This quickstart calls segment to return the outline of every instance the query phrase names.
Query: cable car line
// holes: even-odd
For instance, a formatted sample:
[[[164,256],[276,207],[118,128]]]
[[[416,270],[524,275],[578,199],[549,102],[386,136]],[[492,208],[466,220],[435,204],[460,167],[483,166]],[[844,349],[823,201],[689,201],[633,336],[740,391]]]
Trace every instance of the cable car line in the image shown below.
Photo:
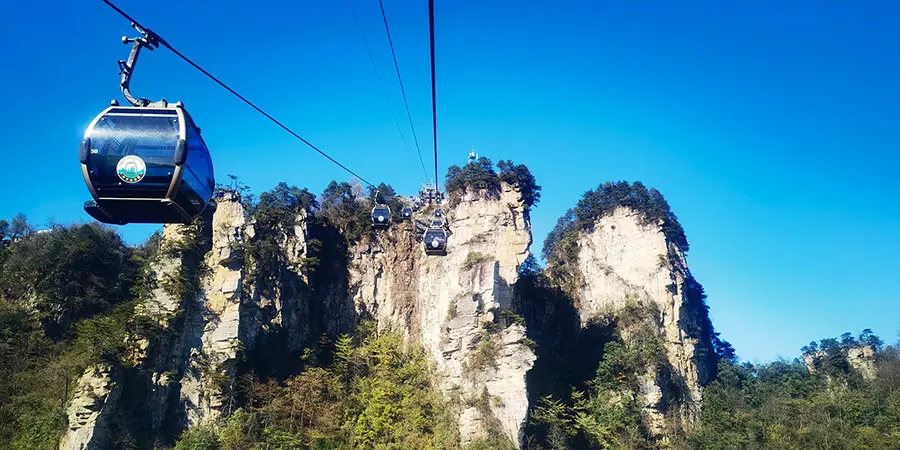
[[[434,0],[428,0],[429,13],[430,41],[431,75],[433,122],[434,157],[435,177],[436,188],[439,182],[438,173],[438,153],[437,130],[436,107],[436,89],[435,66],[435,48],[434,25]]]
[[[177,50],[170,44],[160,36],[141,24],[115,5],[109,0],[101,0],[133,24],[153,36],[160,45],[165,47],[189,64],[234,95],[261,114],[305,144],[341,168],[369,186],[375,186],[339,162],[292,130],[220,80]]]
[[[379,0],[380,7],[387,35],[391,51],[396,72],[400,86],[403,99],[408,118],[419,158],[424,171],[424,162],[411,116],[407,98],[401,76],[388,24],[383,4],[383,0]]]
[[[422,236],[426,256],[446,256],[448,252],[448,243],[449,231],[446,218],[439,207],[434,212],[434,216],[431,223],[427,225]],[[435,48],[434,29],[434,0],[428,0],[430,41],[431,84],[432,92],[432,114],[434,147],[435,189],[439,206],[442,196],[438,188],[438,160],[436,106]]]
[[[364,33],[355,10],[352,0],[348,0],[353,17],[355,21],[369,58],[382,92],[398,131],[407,154],[414,166],[413,158],[404,136],[400,125],[393,108],[381,77]],[[427,179],[427,172],[420,156],[420,161],[425,179]]]

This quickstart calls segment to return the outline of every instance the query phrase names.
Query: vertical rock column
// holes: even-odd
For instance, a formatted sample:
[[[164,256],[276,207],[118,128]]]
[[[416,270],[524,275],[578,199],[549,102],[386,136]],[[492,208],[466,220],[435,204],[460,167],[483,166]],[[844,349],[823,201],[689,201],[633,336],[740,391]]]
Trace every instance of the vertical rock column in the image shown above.
[[[674,376],[683,381],[683,401],[679,410],[684,423],[689,426],[699,411],[701,397],[700,382],[708,368],[701,367],[697,353],[698,339],[687,336],[682,321],[686,303],[685,292],[685,281],[688,275],[685,257],[681,249],[668,241],[659,224],[644,224],[640,214],[628,208],[621,207],[596,221],[593,232],[583,234],[578,241],[580,249],[578,267],[585,281],[578,296],[582,326],[597,317],[615,313],[630,302],[655,304],[660,312],[659,323],[655,323],[666,350],[666,358],[674,370]],[[640,396],[643,403],[643,415],[652,434],[660,435],[664,432],[667,406],[661,404],[666,388],[658,382],[658,367],[650,367],[640,380]],[[628,339],[628,330],[623,330],[623,338]]]
[[[308,213],[301,211],[293,219],[293,225],[287,228],[259,223],[254,220],[246,226],[245,238],[248,243],[265,246],[276,245],[282,254],[278,256],[269,255],[267,261],[258,261],[252,258],[247,261],[244,280],[249,280],[246,287],[248,307],[242,311],[241,338],[248,350],[259,344],[271,351],[294,353],[300,352],[307,345],[310,331],[310,318],[308,314],[308,281],[304,265],[308,256],[307,239]],[[278,333],[277,342],[272,341],[272,332]],[[264,274],[262,266],[266,267]]]
[[[79,378],[76,390],[67,410],[68,420],[68,427],[61,440],[59,449],[64,450],[89,450],[105,448],[110,437],[108,428],[115,411],[118,398],[121,394],[121,387],[112,379],[110,367],[105,364],[90,368]]]
[[[135,313],[154,319],[164,332],[151,343],[145,344],[147,352],[136,358],[141,371],[148,374],[150,383],[149,401],[150,427],[154,436],[165,441],[172,439],[179,434],[187,422],[183,396],[183,380],[189,376],[189,356],[197,344],[198,329],[202,329],[203,318],[201,277],[205,271],[203,256],[209,251],[211,217],[207,216],[195,225],[169,224],[164,226],[158,261],[152,266],[158,281],[149,299],[141,304]]]
[[[524,206],[518,193],[505,183],[499,199],[486,199],[477,193],[466,194],[448,214],[453,234],[449,240],[450,248],[447,257],[425,257],[420,271],[419,294],[424,306],[421,312],[423,327],[422,340],[432,352],[443,375],[442,388],[452,395],[458,395],[460,402],[460,436],[464,445],[479,436],[502,432],[518,444],[528,408],[525,374],[534,365],[534,352],[524,344],[525,328],[520,324],[496,316],[511,308],[513,297],[512,285],[518,280],[518,267],[528,258],[531,239],[530,223],[525,219]]]
[[[117,418],[118,401],[124,388],[120,375],[116,369],[104,364],[87,369],[77,382],[75,393],[68,407],[68,426],[60,442],[60,450],[85,450],[106,448],[111,438],[109,428]],[[163,229],[160,250],[150,266],[153,283],[150,294],[135,307],[135,315],[146,318],[160,328],[167,330],[181,322],[183,299],[174,294],[173,285],[179,277],[185,262],[185,252],[170,250],[182,246],[191,232],[191,228],[183,225],[166,225]],[[130,336],[135,351],[130,355],[133,365],[147,376],[148,386],[146,411],[149,419],[148,427],[154,434],[159,433],[169,416],[169,408],[173,377],[184,365],[178,357],[181,342],[179,329],[172,340],[152,342],[148,336]]]
[[[525,208],[518,193],[505,183],[498,198],[486,198],[483,193],[475,192],[464,195],[459,204],[446,212],[452,233],[446,256],[425,256],[421,243],[415,241],[413,227],[408,224],[399,224],[387,232],[380,233],[378,242],[364,244],[356,249],[351,275],[351,286],[358,309],[374,316],[381,327],[403,331],[411,341],[420,343],[432,354],[441,378],[441,389],[458,403],[461,441],[465,444],[480,436],[501,432],[517,443],[528,409],[525,374],[533,366],[534,352],[524,344],[525,330],[521,324],[496,317],[511,306],[513,294],[511,286],[518,280],[518,269],[528,256],[531,239],[530,223],[525,219]]]
[[[189,337],[195,344],[191,346],[189,356],[189,368],[182,379],[181,394],[189,426],[213,420],[230,411],[235,369],[242,346],[242,322],[243,278],[244,274],[243,253],[245,219],[244,210],[238,198],[232,194],[227,194],[219,200],[216,211],[212,219],[212,249],[205,257],[206,272],[202,280],[201,311],[202,324],[195,330],[200,334]]]

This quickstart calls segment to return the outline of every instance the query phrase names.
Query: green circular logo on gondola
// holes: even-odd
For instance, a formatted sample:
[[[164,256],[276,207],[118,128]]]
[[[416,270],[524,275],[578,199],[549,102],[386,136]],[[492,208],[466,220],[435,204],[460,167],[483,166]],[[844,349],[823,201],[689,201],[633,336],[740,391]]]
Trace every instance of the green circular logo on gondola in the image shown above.
[[[142,180],[146,173],[146,164],[140,157],[133,155],[128,155],[118,161],[116,170],[120,179],[128,183],[136,183]]]

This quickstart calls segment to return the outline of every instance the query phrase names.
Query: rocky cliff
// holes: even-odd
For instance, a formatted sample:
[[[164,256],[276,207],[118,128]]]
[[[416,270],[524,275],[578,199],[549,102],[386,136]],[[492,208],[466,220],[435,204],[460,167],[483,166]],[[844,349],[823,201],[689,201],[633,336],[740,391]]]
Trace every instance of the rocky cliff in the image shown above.
[[[436,366],[439,386],[455,410],[463,445],[485,435],[502,435],[523,446],[530,410],[543,394],[567,396],[598,374],[608,342],[620,341],[633,347],[661,348],[634,369],[613,376],[628,388],[609,398],[638,404],[645,429],[657,439],[690,427],[698,415],[702,387],[712,376],[716,359],[711,342],[712,333],[701,288],[687,269],[684,238],[672,239],[671,224],[628,206],[615,207],[566,232],[565,259],[548,258],[548,278],[530,261],[531,229],[525,195],[510,183],[498,181],[495,189],[458,189],[444,206],[449,237],[447,256],[426,256],[421,240],[422,230],[432,216],[425,212],[380,231],[365,230],[350,237],[346,225],[297,201],[261,200],[250,217],[236,192],[220,196],[215,214],[195,226],[166,225],[159,251],[146,273],[147,286],[134,311],[141,324],[126,339],[133,351],[126,367],[95,366],[83,373],[69,408],[69,424],[61,449],[105,448],[111,438],[127,432],[134,441],[170,445],[184,428],[217,421],[235,410],[235,381],[244,372],[277,379],[297,373],[303,351],[352,330],[360,318],[373,318],[379,329],[399,331],[408,342],[422,345]],[[335,217],[356,218],[360,209],[354,206]],[[650,200],[668,207],[653,190]],[[537,278],[557,281],[536,283]]]
[[[876,353],[875,348],[871,345],[867,345],[859,344],[838,348],[834,350],[839,358],[843,360],[848,366],[858,372],[861,377],[866,381],[870,381],[876,378],[877,374],[876,359]],[[822,365],[824,360],[829,359],[829,352],[825,350],[821,350],[811,353],[807,353],[803,355],[803,360],[811,374],[816,373]]]
[[[504,319],[501,315],[510,308],[513,297],[512,286],[517,281],[519,266],[528,258],[531,239],[530,225],[519,193],[504,183],[497,199],[489,198],[478,192],[464,194],[457,205],[446,212],[451,235],[446,256],[426,256],[410,222],[403,223],[358,246],[351,268],[351,291],[358,309],[376,317],[379,326],[402,330],[411,341],[420,343],[431,352],[442,378],[441,385],[444,391],[458,401],[461,438],[464,444],[480,434],[502,432],[517,442],[528,410],[525,376],[536,356],[524,343],[525,329],[521,324]]]
[[[110,435],[109,428],[121,391],[120,387],[112,379],[109,366],[103,365],[89,368],[78,380],[76,390],[68,408],[67,414],[68,426],[60,442],[60,449],[82,450],[97,449],[104,447],[109,439]]]
[[[577,295],[579,315],[583,324],[600,316],[622,310],[630,302],[649,304],[659,313],[655,324],[666,351],[666,361],[672,368],[679,385],[685,388],[679,407],[682,417],[687,424],[693,422],[699,412],[701,397],[701,384],[706,382],[713,367],[708,367],[698,345],[708,348],[709,344],[700,342],[697,336],[691,336],[685,321],[697,311],[686,311],[691,300],[687,298],[689,275],[684,252],[666,237],[661,223],[645,224],[637,211],[621,207],[596,221],[592,232],[582,234],[578,240],[579,253],[578,268],[584,278],[584,283]],[[643,410],[651,432],[661,435],[665,430],[665,412],[668,406],[661,403],[666,392],[659,379],[660,367],[648,367],[640,382],[640,396],[643,402]]]
[[[85,450],[106,448],[114,439],[132,438],[135,433],[161,440],[187,416],[193,416],[200,403],[196,397],[192,399],[192,385],[197,373],[189,369],[198,357],[202,344],[201,337],[206,321],[203,305],[202,279],[207,278],[200,256],[208,250],[210,228],[203,226],[167,225],[163,231],[159,251],[149,266],[145,285],[147,293],[135,307],[135,329],[126,339],[130,353],[128,366],[112,368],[105,364],[89,368],[79,380],[68,410],[69,426],[61,440],[60,449]],[[142,432],[134,431],[138,422]]]
[[[446,212],[451,235],[448,256],[425,256],[413,221],[397,223],[391,229],[366,235],[349,252],[349,269],[343,277],[330,275],[313,297],[304,268],[309,234],[306,212],[297,213],[289,225],[247,218],[238,197],[229,194],[219,199],[215,213],[202,227],[166,225],[159,254],[151,266],[152,288],[136,309],[136,314],[147,318],[157,333],[137,333],[128,338],[134,343],[133,371],[128,376],[105,367],[90,368],[82,377],[69,409],[69,426],[60,448],[76,450],[103,448],[128,424],[121,416],[125,406],[116,401],[123,396],[144,406],[146,423],[142,438],[169,443],[179,429],[213,421],[232,410],[234,381],[242,363],[264,373],[280,362],[278,355],[297,354],[315,337],[349,331],[359,315],[375,317],[379,327],[401,330],[410,342],[420,343],[432,354],[445,392],[458,404],[461,441],[468,442],[479,434],[503,432],[516,442],[528,410],[525,376],[535,357],[524,343],[524,325],[503,317],[502,312],[509,308],[520,264],[529,256],[530,228],[519,194],[509,186],[504,186],[497,199],[471,193]]]
[[[618,391],[612,398],[633,398],[640,411],[646,431],[657,440],[688,430],[698,418],[703,386],[714,376],[716,358],[712,346],[713,330],[709,322],[702,289],[690,274],[683,249],[667,232],[667,219],[653,218],[637,207],[616,205],[617,200],[603,204],[605,210],[593,216],[582,211],[582,217],[575,221],[571,213],[560,222],[564,227],[550,252],[548,272],[562,289],[563,304],[551,304],[536,314],[551,318],[538,320],[536,326],[543,328],[554,327],[550,337],[545,330],[533,329],[538,342],[564,339],[556,345],[590,346],[595,350],[566,357],[584,365],[568,384],[578,385],[591,377],[600,363],[608,357],[602,352],[606,342],[620,341],[643,361],[635,367],[618,369]],[[538,389],[552,379],[551,368],[541,368],[535,375]],[[580,325],[583,330],[572,338],[572,332],[558,329],[568,327],[568,319]],[[659,196],[658,211],[665,211],[669,208]],[[616,187],[602,186],[597,190],[605,195]],[[569,302],[573,310],[565,315]],[[533,310],[527,314],[530,318],[536,316]]]
[[[242,318],[246,321],[247,317],[243,286],[244,278],[243,256],[240,246],[245,240],[245,220],[243,206],[234,198],[230,196],[220,200],[211,224],[212,248],[205,256],[204,267],[208,269],[200,281],[201,287],[197,301],[201,306],[201,325],[196,327],[196,333],[190,337],[196,342],[187,356],[189,368],[181,382],[181,394],[185,407],[187,422],[192,425],[218,418],[225,409],[231,410],[229,402],[233,399],[228,394],[233,388],[236,367],[242,347],[253,338],[252,327],[242,326]]]

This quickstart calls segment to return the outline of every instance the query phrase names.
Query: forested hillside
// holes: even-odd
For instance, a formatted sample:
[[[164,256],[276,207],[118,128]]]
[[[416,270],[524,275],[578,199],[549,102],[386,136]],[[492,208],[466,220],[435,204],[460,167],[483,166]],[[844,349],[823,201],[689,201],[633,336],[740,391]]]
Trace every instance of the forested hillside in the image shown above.
[[[23,216],[17,216],[8,229],[5,221],[0,222],[0,229],[11,242],[0,248],[0,442],[17,449],[54,448],[66,423],[65,407],[74,389],[73,381],[91,364],[123,360],[129,349],[125,340],[126,328],[143,325],[132,320],[135,297],[142,285],[144,261],[157,250],[158,237],[151,238],[144,246],[127,247],[113,230],[95,224],[64,226],[55,224],[48,232],[36,233]]]
[[[862,372],[852,367],[838,349],[822,360],[814,375],[800,359],[756,365],[729,360],[720,361],[718,378],[705,389],[701,421],[697,430],[682,439],[681,447],[694,449],[900,449],[900,356],[897,345],[883,347],[876,345],[874,355],[875,377],[867,380]],[[863,331],[860,341],[871,341],[875,338],[870,331]],[[821,340],[826,347],[835,338]]]

